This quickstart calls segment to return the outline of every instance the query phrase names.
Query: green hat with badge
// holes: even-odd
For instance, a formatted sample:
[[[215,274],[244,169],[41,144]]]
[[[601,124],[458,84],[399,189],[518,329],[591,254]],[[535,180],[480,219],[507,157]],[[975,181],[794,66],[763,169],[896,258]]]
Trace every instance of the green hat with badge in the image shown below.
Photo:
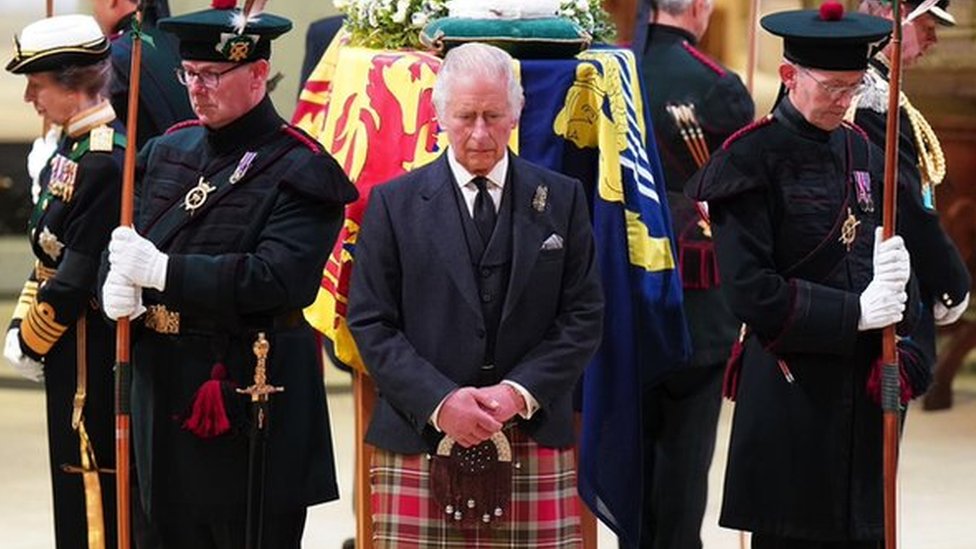
[[[214,0],[210,9],[162,19],[157,23],[160,29],[175,34],[179,40],[180,55],[183,60],[246,63],[261,59],[269,59],[271,52],[271,41],[292,29],[292,22],[285,18],[252,8],[245,15],[245,8],[238,8],[235,0]],[[266,2],[248,2],[248,6],[262,5]]]

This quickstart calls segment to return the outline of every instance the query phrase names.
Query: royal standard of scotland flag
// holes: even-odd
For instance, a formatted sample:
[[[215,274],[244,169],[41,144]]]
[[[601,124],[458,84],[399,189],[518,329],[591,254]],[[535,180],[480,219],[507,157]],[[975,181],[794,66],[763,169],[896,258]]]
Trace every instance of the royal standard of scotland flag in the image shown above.
[[[689,351],[662,176],[647,117],[633,55],[629,50],[605,49],[586,51],[573,60],[522,60],[517,67],[527,100],[510,147],[524,158],[582,180],[590,193],[594,228],[606,302],[605,329],[601,349],[583,376],[583,431],[580,443],[579,488],[585,503],[628,544],[635,545],[639,535],[641,486],[641,389],[685,362]],[[356,367],[363,366],[345,324],[345,301],[350,270],[353,266],[358,225],[371,187],[437,157],[447,140],[437,129],[429,95],[440,63],[436,57],[418,52],[380,52],[355,48],[329,49],[308,81],[293,120],[317,138],[340,163],[361,190],[360,201],[347,208],[347,221],[326,270],[318,300],[306,310],[306,317],[333,342],[337,359]]]

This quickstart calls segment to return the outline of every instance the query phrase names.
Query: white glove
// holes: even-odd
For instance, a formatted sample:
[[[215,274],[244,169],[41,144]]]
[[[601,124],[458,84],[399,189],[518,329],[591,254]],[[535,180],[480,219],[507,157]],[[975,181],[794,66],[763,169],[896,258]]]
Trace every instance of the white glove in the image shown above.
[[[61,135],[61,127],[57,125],[53,125],[45,136],[36,138],[30,151],[27,158],[27,167],[28,173],[32,180],[31,192],[33,203],[36,204],[39,198],[40,190],[39,175],[46,165],[57,149],[57,145]]]
[[[113,267],[109,272],[102,289],[102,306],[106,315],[113,320],[125,317],[133,319],[141,315],[146,309],[142,303],[142,288],[128,281],[126,277],[117,272]]]
[[[153,288],[161,291],[165,290],[166,275],[169,257],[157,249],[151,242],[139,235],[130,227],[120,226],[113,231],[109,247],[109,259],[111,270],[123,276],[137,286]]]
[[[860,316],[858,322],[858,331],[864,331],[882,328],[902,321],[907,299],[907,293],[903,285],[897,285],[887,282],[873,280],[860,296]]]
[[[910,256],[901,237],[896,235],[882,242],[882,229],[877,227],[875,233],[873,264],[873,276],[872,281],[889,282],[900,287],[904,287],[908,283],[911,272]]]
[[[954,323],[961,317],[968,307],[970,294],[967,292],[963,300],[959,303],[951,307],[947,307],[937,300],[933,306],[933,315],[936,325],[942,326]]]
[[[43,381],[44,375],[42,364],[23,354],[19,340],[19,328],[13,328],[7,331],[4,348],[4,356],[11,366],[18,374],[27,379],[32,381],[39,382]]]

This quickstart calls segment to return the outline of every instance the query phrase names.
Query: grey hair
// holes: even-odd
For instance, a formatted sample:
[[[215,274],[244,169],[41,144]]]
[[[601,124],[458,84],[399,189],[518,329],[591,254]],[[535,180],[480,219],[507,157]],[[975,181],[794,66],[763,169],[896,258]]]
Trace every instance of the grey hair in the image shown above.
[[[878,0],[861,0],[858,9],[859,12],[877,16],[882,16],[890,5],[889,3]]]
[[[670,14],[668,15],[677,16],[683,14],[689,9],[695,0],[655,0],[656,8],[657,10]],[[710,0],[708,1],[712,2],[715,0]]]
[[[69,90],[83,93],[92,97],[107,97],[109,85],[112,77],[112,68],[110,59],[106,58],[90,65],[79,66],[74,65],[52,70],[53,79],[60,85]]]
[[[439,117],[446,115],[446,108],[450,98],[451,88],[455,80],[462,78],[480,77],[494,81],[504,81],[507,85],[508,103],[514,117],[518,118],[524,103],[523,89],[514,72],[512,57],[506,52],[496,47],[482,43],[472,42],[453,48],[446,55],[438,73],[432,92],[432,101]]]

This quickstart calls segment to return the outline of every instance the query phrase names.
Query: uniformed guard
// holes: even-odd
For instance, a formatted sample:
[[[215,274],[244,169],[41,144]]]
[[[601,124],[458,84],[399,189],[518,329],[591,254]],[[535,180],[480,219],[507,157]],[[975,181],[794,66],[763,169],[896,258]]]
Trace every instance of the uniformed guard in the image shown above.
[[[684,293],[684,304],[693,346],[690,368],[677,369],[663,381],[645,389],[642,399],[645,479],[640,546],[661,549],[683,549],[701,546],[700,532],[707,499],[708,471],[714,451],[721,400],[722,372],[740,325],[722,296],[706,208],[683,195],[684,184],[733,132],[753,121],[754,104],[740,77],[695,47],[708,28],[714,0],[657,0],[655,21],[648,28],[646,45],[641,60],[655,134],[665,175]]]
[[[708,201],[722,284],[733,311],[748,327],[727,376],[729,392],[736,400],[720,525],[753,532],[752,548],[878,548],[883,536],[882,411],[877,399],[882,328],[899,322],[899,333],[908,334],[921,306],[910,272],[909,235],[880,241],[884,154],[856,127],[843,123],[844,114],[861,86],[872,48],[890,34],[891,22],[864,14],[846,13],[840,3],[826,2],[820,9],[775,13],[762,18],[763,28],[784,38],[784,59],[778,70],[785,90],[771,115],[732,136],[685,188],[691,198]],[[923,389],[929,365],[909,338],[897,343],[904,382],[903,402]],[[911,200],[900,196],[899,210],[911,208]]]
[[[935,360],[935,325],[951,324],[959,318],[968,306],[971,278],[959,251],[940,225],[935,202],[935,187],[943,182],[946,172],[946,159],[937,136],[924,116],[902,91],[900,102],[899,143],[899,190],[916,203],[898,214],[902,216],[900,223],[916,225],[920,242],[907,244],[919,250],[914,259],[925,309],[923,320],[913,335],[920,347]],[[888,104],[890,45],[870,60],[863,93],[856,97],[849,111],[849,116],[881,148],[885,142]],[[921,58],[937,40],[935,30],[937,25],[952,26],[956,21],[948,11],[948,0],[942,0],[921,12],[917,10],[922,0],[908,0],[906,20],[911,18],[902,49],[902,66],[911,65]],[[925,398],[925,407],[944,408],[951,405],[951,374],[936,372],[934,384]],[[860,11],[892,19],[891,4],[885,0],[861,0]]]
[[[252,348],[259,333],[264,331],[269,349],[266,359],[266,383],[285,390],[270,399],[262,493],[264,513],[260,517],[264,547],[300,547],[307,506],[337,498],[329,422],[317,342],[301,311],[312,302],[320,283],[322,269],[342,223],[344,206],[358,195],[336,162],[305,134],[284,122],[266,94],[272,40],[292,28],[289,20],[268,13],[244,14],[232,4],[161,20],[160,29],[177,34],[182,61],[178,77],[186,87],[197,119],[176,126],[141,150],[137,168],[135,229],[117,228],[109,247],[110,268],[103,289],[106,311],[111,317],[134,316],[132,418],[135,454],[142,501],[166,548],[211,547],[238,549],[245,546],[247,501],[250,490],[248,442],[253,428],[245,411],[249,397],[233,390],[253,384],[256,361]]]
[[[111,38],[113,77],[110,93],[111,102],[123,123],[128,115],[129,74],[131,66],[133,32],[141,32],[148,46],[142,49],[140,80],[140,96],[135,144],[140,150],[149,138],[159,135],[176,123],[191,118],[193,114],[185,90],[178,81],[174,71],[180,66],[176,39],[171,34],[160,32],[157,26],[158,13],[169,14],[167,0],[151,0],[147,2],[141,24],[137,30],[134,26],[138,0],[93,0],[93,13],[104,33]]]
[[[28,78],[24,97],[43,117],[63,128],[55,153],[44,161],[40,177],[40,195],[29,222],[29,239],[37,262],[22,291],[7,334],[4,355],[20,374],[35,381],[45,380],[49,452],[53,491],[56,546],[60,549],[114,547],[116,543],[115,511],[114,456],[113,386],[114,334],[94,301],[99,260],[118,215],[125,140],[123,128],[102,92],[110,80],[109,44],[90,15],[63,15],[37,21],[24,28],[15,43],[15,55],[5,69]]]

